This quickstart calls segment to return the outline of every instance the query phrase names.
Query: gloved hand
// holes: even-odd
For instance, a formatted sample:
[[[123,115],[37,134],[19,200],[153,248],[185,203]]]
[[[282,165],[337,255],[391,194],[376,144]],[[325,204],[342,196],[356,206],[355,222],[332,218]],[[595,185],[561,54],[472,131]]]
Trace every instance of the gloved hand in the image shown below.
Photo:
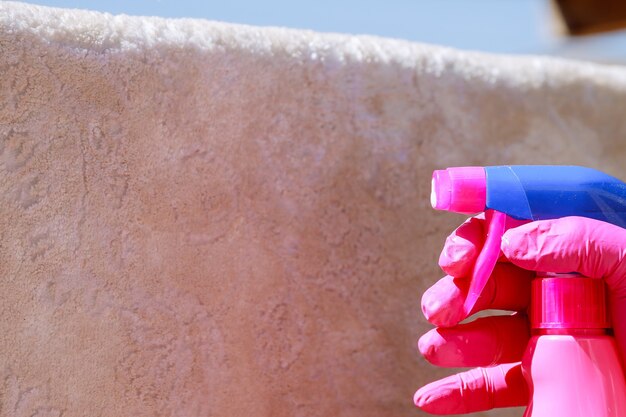
[[[422,299],[422,310],[428,321],[437,326],[420,338],[418,345],[420,351],[431,364],[446,367],[480,367],[428,384],[417,391],[414,397],[416,406],[432,414],[455,414],[475,412],[499,407],[522,406],[528,404],[528,389],[521,372],[520,362],[530,336],[528,319],[524,313],[530,299],[530,280],[535,276],[533,271],[578,272],[587,277],[603,277],[607,284],[614,332],[622,362],[626,363],[626,230],[614,225],[581,217],[569,217],[553,220],[509,224],[502,240],[502,254],[482,295],[479,299],[472,313],[487,309],[515,310],[513,315],[484,317],[466,324],[457,324],[465,319],[462,308],[468,285],[467,279],[484,240],[484,217],[475,217],[468,220],[449,236],[439,259],[439,265],[447,275],[426,291]]]

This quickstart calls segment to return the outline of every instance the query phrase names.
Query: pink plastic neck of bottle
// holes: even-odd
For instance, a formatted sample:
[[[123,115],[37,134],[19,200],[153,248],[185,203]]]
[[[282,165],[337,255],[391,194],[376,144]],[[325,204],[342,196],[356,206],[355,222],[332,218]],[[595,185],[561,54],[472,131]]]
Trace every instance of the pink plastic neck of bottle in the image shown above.
[[[600,336],[608,334],[609,329],[600,328],[592,329],[566,328],[553,328],[549,329],[539,328],[531,328],[531,335],[565,335],[586,336],[590,337],[595,336]]]
[[[556,276],[544,277],[540,276],[531,283],[531,295],[530,320],[532,329],[606,329],[611,327],[610,318],[607,307],[606,285],[602,279],[596,279],[578,276],[566,276],[562,277]]]

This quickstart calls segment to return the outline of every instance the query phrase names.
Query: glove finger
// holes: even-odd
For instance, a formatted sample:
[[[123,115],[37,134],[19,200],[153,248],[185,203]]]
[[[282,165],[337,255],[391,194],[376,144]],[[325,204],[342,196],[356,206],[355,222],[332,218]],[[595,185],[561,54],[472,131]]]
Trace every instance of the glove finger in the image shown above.
[[[530,281],[535,274],[508,263],[497,263],[484,290],[473,309],[472,314],[487,309],[495,309],[517,311],[523,310],[528,307],[530,296]],[[422,311],[427,320],[434,325],[447,327],[454,326],[466,318],[463,307],[464,301],[468,291],[468,280],[463,278],[454,278],[448,275],[437,282],[424,293],[422,299]]]
[[[438,328],[430,330],[419,339],[418,348],[422,355],[432,364],[443,367],[462,367],[491,366],[496,364],[512,362],[521,360],[526,346],[530,337],[528,320],[525,314],[516,314],[508,316],[495,316],[480,318],[468,323],[449,328]]]
[[[414,402],[417,407],[429,413],[439,415],[462,414],[488,410],[495,408],[521,406],[528,404],[528,388],[521,371],[521,366],[518,362],[489,368],[476,368],[469,371],[453,375],[420,388],[414,396]]]
[[[596,220],[580,217],[567,217],[559,219],[533,222],[508,231],[503,235],[502,250],[511,262],[523,268],[541,271],[560,272],[578,272],[586,276],[596,278],[603,277],[609,290],[611,311],[613,322],[614,334],[619,348],[623,363],[626,364],[626,320],[622,320],[626,315],[626,230],[614,225]]]
[[[439,265],[446,274],[456,277],[464,277],[469,275],[479,252],[484,242],[484,214],[478,216],[469,218],[447,237],[442,251],[439,258]]]
[[[578,272],[586,276],[596,278],[604,277],[610,289],[616,291],[626,286],[626,230],[614,225],[596,220],[579,217],[568,217],[560,219],[537,221],[506,231],[502,240],[502,250],[510,261],[521,268],[538,271],[563,272]]]
[[[442,251],[439,258],[439,265],[445,273],[454,277],[466,277],[470,275],[477,257],[481,250],[484,243],[485,235],[485,223],[484,212],[479,215],[469,218],[447,237]],[[527,222],[526,220],[517,220],[510,217],[506,218],[505,230],[516,227]],[[509,262],[503,255],[499,260],[501,262]]]

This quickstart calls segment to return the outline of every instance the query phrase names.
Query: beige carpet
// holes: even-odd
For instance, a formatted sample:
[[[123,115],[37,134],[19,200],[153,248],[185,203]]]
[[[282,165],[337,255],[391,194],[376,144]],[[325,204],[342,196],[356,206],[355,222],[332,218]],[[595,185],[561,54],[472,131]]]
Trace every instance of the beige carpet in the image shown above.
[[[420,313],[420,294],[441,275],[435,263],[443,238],[462,217],[432,212],[429,205],[430,171],[450,165],[529,163],[572,163],[596,167],[626,179],[626,69],[538,58],[483,55],[393,40],[232,25],[205,21],[128,17],[0,2],[0,416],[9,417],[217,416],[221,417],[418,416],[411,395],[421,384],[453,371],[432,368],[416,352],[417,337],[428,328]],[[521,415],[521,409],[480,414],[494,416]]]

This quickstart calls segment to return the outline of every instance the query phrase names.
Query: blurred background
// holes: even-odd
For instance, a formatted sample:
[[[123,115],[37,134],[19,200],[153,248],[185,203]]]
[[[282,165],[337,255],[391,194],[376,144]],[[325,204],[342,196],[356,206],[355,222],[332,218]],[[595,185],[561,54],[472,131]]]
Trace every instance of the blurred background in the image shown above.
[[[288,27],[327,32],[375,35],[448,46],[456,48],[498,53],[531,54],[546,54],[613,64],[626,64],[626,14],[626,1],[619,0],[340,0],[293,1],[289,0],[234,0],[228,1],[192,0],[28,0],[29,3],[68,8],[80,8],[107,12],[115,14],[148,15],[166,17],[189,17],[255,25]]]

